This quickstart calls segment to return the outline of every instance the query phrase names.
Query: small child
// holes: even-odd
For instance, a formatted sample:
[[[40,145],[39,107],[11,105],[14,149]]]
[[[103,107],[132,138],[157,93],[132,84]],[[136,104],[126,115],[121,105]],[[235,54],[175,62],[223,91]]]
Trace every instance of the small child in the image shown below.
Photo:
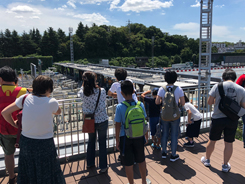
[[[144,100],[145,102],[149,104],[149,117],[150,129],[153,142],[151,146],[159,150],[161,149],[160,142],[160,137],[157,137],[157,141],[155,140],[156,128],[157,124],[159,123],[160,115],[161,105],[156,105],[155,102],[156,98],[159,88],[154,88],[151,92],[151,90],[145,92],[141,94],[141,96]],[[152,97],[146,97],[145,95],[152,93]]]
[[[194,144],[193,137],[197,137],[199,136],[200,128],[202,120],[202,114],[196,109],[194,105],[190,103],[188,97],[185,95],[184,94],[185,99],[185,103],[184,108],[186,109],[188,117],[188,121],[186,135],[188,138],[188,142],[183,145],[186,147],[194,147]]]
[[[124,126],[126,121],[125,114],[128,108],[125,104],[121,103],[117,105],[116,110],[115,118],[116,126],[116,147],[119,151],[120,149],[121,160],[121,164],[125,166],[125,169],[126,175],[130,184],[134,183],[134,174],[133,168],[134,162],[138,163],[140,172],[141,173],[142,183],[151,184],[151,181],[148,179],[146,179],[146,166],[144,150],[144,136],[143,136],[136,138],[131,139],[127,137],[125,131]],[[130,105],[136,105],[137,101],[136,103],[132,96],[134,92],[133,84],[131,82],[126,80],[121,83],[121,93],[123,96],[126,102]],[[143,111],[138,111],[138,113],[144,113],[144,117],[146,117],[146,114],[144,106],[142,102],[141,101],[140,106],[141,110]]]

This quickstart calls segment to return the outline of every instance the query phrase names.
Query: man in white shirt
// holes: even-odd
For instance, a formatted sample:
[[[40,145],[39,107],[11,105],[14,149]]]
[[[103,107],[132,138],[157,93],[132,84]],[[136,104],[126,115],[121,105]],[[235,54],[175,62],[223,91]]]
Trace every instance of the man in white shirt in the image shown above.
[[[133,83],[133,81],[129,79],[125,79],[127,78],[127,71],[123,68],[117,68],[115,71],[115,76],[117,80],[117,82],[114,82],[108,92],[108,96],[110,96],[116,98],[117,98],[118,102],[119,103],[124,102],[122,101],[126,101],[125,100],[121,93],[121,82],[125,80],[128,80]],[[137,98],[136,94],[133,94],[133,98],[135,101],[136,102],[138,101]]]

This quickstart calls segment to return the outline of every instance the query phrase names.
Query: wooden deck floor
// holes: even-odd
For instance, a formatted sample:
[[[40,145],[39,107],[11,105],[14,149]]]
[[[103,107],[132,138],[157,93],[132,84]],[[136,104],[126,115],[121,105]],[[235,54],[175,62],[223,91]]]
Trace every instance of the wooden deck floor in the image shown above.
[[[221,170],[221,166],[223,158],[223,154],[224,144],[223,140],[217,141],[215,150],[212,155],[211,160],[211,167],[209,168],[205,167],[201,164],[200,159],[205,153],[206,148],[206,144],[208,140],[208,133],[202,134],[195,141],[195,148],[183,148],[184,139],[179,139],[177,152],[180,156],[180,159],[173,163],[169,161],[169,158],[165,159],[161,159],[161,151],[153,150],[149,145],[145,149],[147,168],[147,176],[152,182],[152,184],[174,183],[188,183],[201,184],[205,183],[210,184],[214,183],[235,184],[245,184],[245,150],[241,141],[234,141],[234,151],[230,161],[231,169],[229,173],[223,173]],[[111,183],[113,184],[128,183],[124,169],[117,160],[118,153],[108,154],[108,160],[110,167],[107,174],[98,174],[99,169],[86,169],[86,161],[82,160],[70,163],[64,164],[61,167],[64,173],[67,184],[107,184]],[[134,169],[135,184],[140,184],[141,182],[138,166],[135,164]],[[7,178],[0,178],[0,183],[7,184]]]

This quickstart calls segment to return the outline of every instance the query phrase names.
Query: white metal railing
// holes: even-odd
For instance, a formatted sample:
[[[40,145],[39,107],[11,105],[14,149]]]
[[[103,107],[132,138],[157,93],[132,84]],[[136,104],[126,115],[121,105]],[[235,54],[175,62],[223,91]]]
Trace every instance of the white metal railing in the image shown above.
[[[58,100],[59,104],[62,110],[62,114],[54,117],[54,139],[57,149],[58,155],[60,158],[73,156],[79,154],[86,153],[87,144],[88,140],[88,134],[82,133],[83,117],[82,106],[82,102],[80,98],[74,98],[70,99],[66,99]],[[108,115],[109,119],[108,118],[109,124],[107,132],[107,148],[115,148],[116,143],[115,140],[115,124],[114,120],[115,110],[117,104],[117,100],[109,97],[106,101],[106,111]],[[205,111],[207,110],[205,99],[201,99],[201,106],[200,108],[203,113],[203,119],[202,123],[201,128],[207,128],[210,126],[211,118],[211,111],[209,112]],[[189,98],[191,103],[195,105],[199,104],[198,103],[198,90],[187,89],[185,92]],[[180,129],[181,127],[181,133],[185,133],[186,131],[187,116],[184,110],[181,117]],[[201,93],[205,93],[210,91],[206,89],[202,89]]]

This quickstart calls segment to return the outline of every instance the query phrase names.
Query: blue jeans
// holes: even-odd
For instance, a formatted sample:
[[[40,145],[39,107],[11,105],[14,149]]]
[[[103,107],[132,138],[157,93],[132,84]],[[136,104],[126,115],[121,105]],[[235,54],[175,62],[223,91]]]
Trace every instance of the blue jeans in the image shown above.
[[[106,140],[107,136],[108,120],[104,121],[106,122],[99,123],[95,123],[95,133],[89,133],[89,138],[87,150],[87,166],[91,166],[95,165],[95,149],[96,135],[98,131],[99,152],[99,168],[102,169],[106,168],[107,166],[107,157]]]
[[[243,140],[245,146],[245,114],[243,117],[242,115],[243,127]]]
[[[161,141],[162,149],[162,153],[164,152],[166,153],[167,142],[169,134],[169,130],[171,126],[171,147],[172,155],[175,156],[176,154],[177,146],[177,142],[179,133],[179,129],[180,119],[173,121],[165,121],[161,120],[162,136]]]

